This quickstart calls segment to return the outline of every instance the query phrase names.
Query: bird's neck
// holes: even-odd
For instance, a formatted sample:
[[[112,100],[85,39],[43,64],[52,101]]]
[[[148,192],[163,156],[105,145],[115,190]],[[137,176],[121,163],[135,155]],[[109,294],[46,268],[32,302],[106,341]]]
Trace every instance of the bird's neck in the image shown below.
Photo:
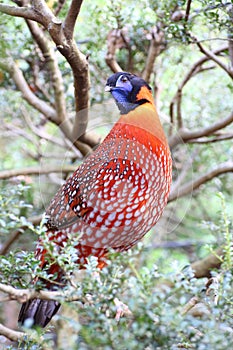
[[[128,92],[121,89],[121,90],[116,89],[111,92],[122,115],[126,114],[145,104],[149,104],[154,105],[153,95],[152,94],[151,90],[149,90],[147,86],[143,86],[138,90],[134,90],[130,93],[130,97]]]
[[[149,137],[155,137],[161,142],[165,145],[167,145],[167,141],[160,121],[154,104],[153,99],[152,102],[148,102],[141,105],[136,108],[132,111],[127,114],[121,116],[117,124],[116,123],[116,128],[120,130],[126,134],[130,134],[135,133],[135,137],[136,136],[141,139],[145,139]]]

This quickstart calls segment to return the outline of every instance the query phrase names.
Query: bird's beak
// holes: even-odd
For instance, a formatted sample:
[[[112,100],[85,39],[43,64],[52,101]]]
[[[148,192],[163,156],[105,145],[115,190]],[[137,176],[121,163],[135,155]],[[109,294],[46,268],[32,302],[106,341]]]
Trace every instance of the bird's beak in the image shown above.
[[[105,92],[111,92],[112,88],[111,86],[107,85],[105,87]]]

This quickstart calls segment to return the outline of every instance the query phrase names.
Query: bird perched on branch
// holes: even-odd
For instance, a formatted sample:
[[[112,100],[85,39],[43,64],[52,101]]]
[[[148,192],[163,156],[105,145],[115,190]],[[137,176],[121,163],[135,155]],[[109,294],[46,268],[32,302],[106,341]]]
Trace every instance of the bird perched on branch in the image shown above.
[[[110,248],[119,252],[126,251],[134,245],[154,226],[161,216],[166,205],[170,189],[172,174],[172,166],[169,148],[160,122],[155,107],[151,90],[148,84],[138,76],[125,72],[120,72],[112,75],[107,81],[105,91],[111,92],[120,111],[120,117],[102,143],[83,163],[61,188],[55,196],[46,212],[46,235],[49,241],[53,242],[62,255],[62,249],[69,237],[78,238],[73,240],[77,255],[77,263],[81,266],[85,264],[90,255],[97,256],[99,268],[105,266],[104,258]],[[58,301],[34,299],[23,304],[19,315],[19,322],[23,324],[26,319],[31,318],[34,324],[44,328],[60,307]],[[46,268],[49,274],[57,274],[57,281],[62,280],[63,272],[57,263],[49,264],[46,260],[47,252],[41,240],[37,245],[36,256],[40,261],[42,268]],[[51,282],[45,286],[50,289],[55,288]]]

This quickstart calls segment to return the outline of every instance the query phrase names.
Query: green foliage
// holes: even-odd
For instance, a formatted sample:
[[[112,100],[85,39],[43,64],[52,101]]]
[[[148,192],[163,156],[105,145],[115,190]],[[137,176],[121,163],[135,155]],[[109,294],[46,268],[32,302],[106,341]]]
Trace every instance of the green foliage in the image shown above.
[[[222,259],[222,267],[220,271],[213,273],[213,281],[209,287],[205,286],[206,279],[196,279],[192,270],[188,265],[182,269],[173,263],[173,270],[168,272],[162,268],[161,259],[157,259],[147,268],[148,250],[141,244],[131,250],[120,254],[113,252],[109,254],[107,264],[102,270],[98,270],[96,257],[90,257],[81,280],[73,278],[73,286],[67,285],[64,290],[81,301],[75,302],[67,302],[62,297],[59,301],[63,304],[64,314],[57,316],[57,322],[61,322],[71,334],[66,345],[60,345],[59,350],[67,348],[74,350],[105,349],[129,349],[142,350],[146,349],[177,350],[181,348],[193,348],[199,350],[220,350],[233,346],[232,335],[232,296],[233,278],[232,229],[230,225],[223,195],[219,194],[222,205],[221,217],[219,222],[207,226],[214,230],[221,228],[221,245],[223,245],[225,254]],[[17,287],[28,287],[30,282],[36,275],[48,279],[52,278],[39,268],[38,263],[32,253],[12,252],[8,255],[0,258],[1,283],[10,284]],[[65,269],[68,280],[72,271],[78,275],[72,239],[67,244],[62,254],[58,254],[51,242],[47,240],[45,244],[51,258],[56,261]],[[52,334],[45,336],[44,331],[25,329],[29,338],[18,345],[17,349],[32,349],[37,350],[42,349],[44,345],[54,347]],[[14,201],[10,196],[8,201],[2,200],[1,205],[7,215],[9,208],[20,211],[20,206],[23,210],[28,207],[22,199],[22,195],[28,188],[21,185],[18,188],[18,205],[16,191],[14,190]],[[122,316],[118,322],[115,318],[120,306],[124,311],[125,306],[120,303],[126,304],[131,313]],[[194,297],[198,297],[199,301],[197,312],[193,312],[194,308],[188,311],[187,306]],[[45,239],[45,233],[42,226],[35,228],[28,223],[31,230]],[[18,221],[12,217],[13,222],[18,226]],[[6,349],[16,349],[13,345]],[[10,231],[12,226],[6,226]]]
[[[32,198],[31,188],[22,183],[16,186],[8,185],[0,189],[0,229],[1,247],[5,244],[11,235],[18,230],[21,232],[31,232],[35,231],[33,226],[26,218],[30,214]],[[11,251],[8,256],[0,256],[0,277],[1,283],[11,284],[12,286],[21,287],[28,287],[28,283],[31,279],[31,277],[37,275],[36,269],[38,265],[38,261],[34,258],[34,254],[30,252],[26,253],[16,249],[16,251]]]
[[[110,258],[108,266],[101,271],[97,270],[95,259],[90,259],[86,272],[85,277],[74,292],[74,295],[84,299],[89,295],[83,307],[79,302],[63,303],[63,308],[67,308],[68,314],[72,312],[72,317],[62,315],[58,317],[65,322],[67,329],[72,330],[72,336],[69,340],[69,349],[146,349],[169,349],[188,348],[218,350],[232,346],[232,298],[231,293],[233,282],[232,271],[226,271],[213,291],[214,296],[218,295],[218,303],[214,305],[213,296],[206,296],[203,282],[195,279],[191,270],[187,268],[177,274],[165,275],[159,272],[159,267],[155,265],[150,269],[141,267],[135,276],[133,265],[138,261],[138,254],[144,254],[140,248],[118,256],[114,254]],[[185,306],[194,295],[199,297],[202,302],[202,310],[196,318],[192,313],[182,313]],[[118,323],[115,318],[117,308],[113,301],[118,298],[127,305],[132,313],[132,316],[122,316]],[[75,320],[73,313],[78,314],[83,323]]]
[[[32,200],[31,195],[30,187],[25,185],[21,184],[15,187],[8,184],[7,186],[0,189],[0,222],[1,232],[0,234],[5,236],[8,233],[22,226],[28,226],[29,224],[26,219],[29,209],[33,207],[31,204],[27,204]]]

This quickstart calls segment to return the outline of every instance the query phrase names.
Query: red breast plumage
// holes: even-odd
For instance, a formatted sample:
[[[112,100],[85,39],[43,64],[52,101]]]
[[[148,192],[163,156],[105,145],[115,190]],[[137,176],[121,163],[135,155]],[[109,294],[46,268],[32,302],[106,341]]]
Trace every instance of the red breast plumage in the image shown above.
[[[48,239],[54,242],[61,249],[68,236],[77,236],[75,247],[77,251],[77,262],[82,265],[90,254],[98,257],[100,268],[104,263],[103,257],[110,248],[120,251],[125,251],[134,245],[154,226],[162,214],[169,194],[172,174],[172,166],[169,148],[160,122],[157,114],[150,88],[143,80],[129,73],[121,72],[113,75],[108,81],[108,86],[112,93],[121,112],[121,117],[99,147],[83,162],[55,196],[46,212],[46,223]],[[37,248],[36,256],[41,262],[42,268],[46,261],[46,251],[41,241]],[[22,323],[28,315],[25,310],[20,315],[19,319]],[[51,317],[47,317],[46,322],[41,322],[37,319],[35,323],[45,326]],[[50,272],[60,268],[54,264]]]

